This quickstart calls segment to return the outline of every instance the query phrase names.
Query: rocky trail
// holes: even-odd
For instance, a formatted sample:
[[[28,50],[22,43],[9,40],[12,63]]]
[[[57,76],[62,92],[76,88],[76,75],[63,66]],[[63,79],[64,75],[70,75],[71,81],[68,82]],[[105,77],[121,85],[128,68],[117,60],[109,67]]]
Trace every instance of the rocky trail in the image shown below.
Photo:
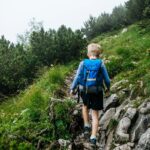
[[[136,105],[136,102],[141,100],[143,98],[138,96],[138,95],[131,84],[129,87],[124,88],[126,83],[130,81],[126,80],[122,80],[112,85],[111,89],[112,93],[110,97],[104,99],[104,111],[101,111],[100,114],[99,125],[97,137],[97,143],[95,147],[89,143],[89,137],[85,137],[83,133],[83,123],[81,110],[82,106],[82,102],[76,104],[75,108],[70,115],[72,115],[72,121],[70,124],[70,133],[72,134],[72,138],[69,140],[59,139],[55,144],[51,145],[51,149],[56,149],[79,150],[150,150],[150,98],[143,99],[141,105]],[[70,84],[73,79],[73,76],[68,76],[65,82],[65,86],[63,90],[68,98],[70,93],[65,89],[69,89]],[[75,97],[74,99],[76,99],[76,95]],[[57,144],[57,146],[53,146]]]

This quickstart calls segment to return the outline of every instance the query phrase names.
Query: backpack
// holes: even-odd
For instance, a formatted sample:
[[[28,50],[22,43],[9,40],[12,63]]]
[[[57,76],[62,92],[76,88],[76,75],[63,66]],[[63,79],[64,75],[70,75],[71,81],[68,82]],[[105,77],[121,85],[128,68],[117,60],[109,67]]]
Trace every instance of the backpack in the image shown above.
[[[101,74],[101,70],[102,60],[98,59],[85,59],[83,62],[83,68],[81,78],[80,76],[78,83],[79,81],[79,88],[81,92],[90,93],[98,93],[101,89],[102,91],[101,81],[100,77],[102,76]]]

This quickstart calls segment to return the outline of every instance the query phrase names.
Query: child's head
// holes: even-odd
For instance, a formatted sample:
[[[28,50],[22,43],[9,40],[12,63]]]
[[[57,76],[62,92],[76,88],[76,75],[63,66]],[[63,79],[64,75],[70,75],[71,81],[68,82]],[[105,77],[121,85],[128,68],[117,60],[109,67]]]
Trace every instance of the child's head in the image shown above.
[[[99,44],[93,43],[92,43],[88,45],[87,48],[87,53],[88,57],[92,57],[91,56],[95,57],[99,57],[100,53],[102,52],[102,48]]]

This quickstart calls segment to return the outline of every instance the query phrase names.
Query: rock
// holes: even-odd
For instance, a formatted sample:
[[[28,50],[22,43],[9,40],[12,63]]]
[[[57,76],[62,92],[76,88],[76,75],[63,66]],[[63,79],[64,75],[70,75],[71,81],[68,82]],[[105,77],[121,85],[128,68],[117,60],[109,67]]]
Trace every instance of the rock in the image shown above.
[[[124,80],[119,81],[112,85],[111,90],[113,92],[115,92],[121,89],[123,87],[121,86],[129,82],[130,81],[126,80],[122,79]]]
[[[117,141],[119,141],[124,142],[129,141],[128,127],[129,128],[131,124],[131,119],[127,118],[129,117],[125,117],[121,119],[118,125],[116,132],[116,137]]]
[[[80,114],[78,110],[74,110],[72,114],[72,115],[76,116]]]
[[[148,128],[146,132],[143,134],[142,135],[139,141],[137,147],[136,145],[136,150],[150,150],[150,128]]]
[[[133,119],[137,112],[136,108],[133,108],[129,107],[126,112],[124,116],[125,117],[127,117],[131,119],[132,120]]]
[[[67,150],[72,150],[72,144],[69,145]]]
[[[124,142],[129,140],[129,137],[128,130],[131,124],[131,122],[134,118],[137,112],[136,108],[133,108],[129,107],[126,112],[122,119],[120,121],[117,128],[116,133],[116,137],[119,141]]]
[[[58,142],[59,143],[61,147],[67,147],[70,143],[70,141],[69,140],[59,139]]]
[[[110,109],[106,111],[100,120],[99,123],[100,126],[99,127],[97,138],[98,144],[97,145],[99,148],[99,150],[104,150],[104,149],[106,142],[106,138],[107,134],[106,136],[107,133],[106,133],[108,126],[109,123],[111,119],[115,113],[115,108],[110,108]]]
[[[105,98],[104,105],[104,111],[106,111],[110,108],[113,107],[117,107],[119,104],[119,100],[117,95],[116,94],[112,94],[111,96],[106,99]]]
[[[84,148],[84,146],[82,142],[78,142],[80,143],[74,143],[76,144],[72,145],[72,150],[83,150]]]
[[[148,95],[148,89],[146,88],[144,88],[144,94],[145,96]]]
[[[150,114],[148,115],[140,115],[136,122],[135,121],[135,126],[133,128],[131,132],[131,141],[133,142],[137,142],[140,138],[143,133],[147,130],[150,125]]]
[[[145,114],[150,113],[150,102],[145,102],[140,108],[139,106],[140,112],[141,114]]]
[[[101,125],[103,129],[106,129],[112,117],[114,116],[115,112],[115,108],[110,108],[110,109],[106,111],[100,120],[99,125],[100,123],[100,127]]]
[[[129,142],[126,144],[132,148],[136,145],[135,144],[131,142]]]
[[[147,97],[144,101],[143,99],[143,103],[138,107],[139,111],[142,107],[146,107],[148,105],[146,104],[150,102],[150,96],[148,99]]]
[[[51,143],[49,148],[47,148],[47,150],[51,150],[60,149],[60,143],[59,145],[58,141],[55,141]]]
[[[84,149],[93,150],[94,150],[94,148],[92,144],[88,142],[85,142],[84,145]]]
[[[128,29],[126,28],[122,28],[124,29],[120,32],[123,33],[124,33],[128,31]]]
[[[105,150],[110,150],[111,148],[112,143],[113,139],[113,135],[114,131],[111,131],[108,136],[107,139],[105,147]]]
[[[131,150],[131,147],[135,146],[134,145],[134,143],[128,143],[117,147],[114,149],[112,150]]]
[[[122,114],[122,112],[125,112],[125,108],[124,110],[125,106],[129,103],[129,100],[127,98],[120,106],[116,108],[116,112],[114,116],[114,119],[118,120],[119,118]]]
[[[147,103],[146,105],[147,102],[145,101],[138,107],[138,111],[139,110],[144,107],[146,107]]]

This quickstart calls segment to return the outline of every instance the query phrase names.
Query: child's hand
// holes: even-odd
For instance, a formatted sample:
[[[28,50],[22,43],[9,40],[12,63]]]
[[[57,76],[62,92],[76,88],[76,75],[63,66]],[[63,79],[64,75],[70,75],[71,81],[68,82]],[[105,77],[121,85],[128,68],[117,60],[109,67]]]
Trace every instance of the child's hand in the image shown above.
[[[107,99],[110,95],[110,90],[106,90],[105,92],[105,96]]]
[[[75,95],[75,94],[74,90],[70,90],[70,95]]]

